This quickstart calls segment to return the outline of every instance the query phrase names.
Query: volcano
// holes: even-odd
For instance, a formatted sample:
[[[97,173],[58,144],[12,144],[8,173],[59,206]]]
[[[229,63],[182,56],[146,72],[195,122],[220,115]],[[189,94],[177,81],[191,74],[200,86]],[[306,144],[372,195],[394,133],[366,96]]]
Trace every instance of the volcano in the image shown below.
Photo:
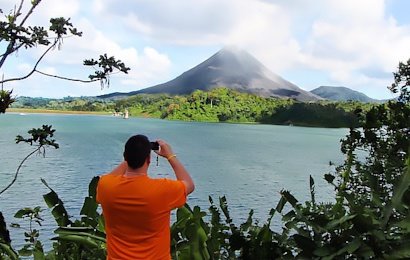
[[[254,57],[246,51],[233,47],[228,47],[222,49],[218,52],[203,62],[172,80],[158,85],[127,93],[127,96],[143,93],[152,94],[161,93],[165,93],[173,95],[182,95],[189,94],[196,90],[200,90],[207,91],[219,87],[224,87],[236,90],[242,92],[254,94],[265,97],[291,98],[301,101],[312,101],[322,99],[311,92],[303,90],[294,84],[284,79],[272,72]]]

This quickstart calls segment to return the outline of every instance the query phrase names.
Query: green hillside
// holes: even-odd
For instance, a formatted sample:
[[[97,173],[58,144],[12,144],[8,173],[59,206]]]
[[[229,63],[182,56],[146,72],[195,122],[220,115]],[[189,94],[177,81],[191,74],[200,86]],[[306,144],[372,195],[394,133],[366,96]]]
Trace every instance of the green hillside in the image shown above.
[[[358,121],[354,113],[356,109],[368,110],[374,105],[357,102],[337,102],[325,101],[304,103],[290,99],[268,98],[246,93],[242,93],[226,88],[218,88],[210,91],[195,90],[192,94],[180,96],[172,96],[164,94],[140,94],[118,100],[85,97],[57,99],[27,98],[19,98],[13,106],[15,108],[29,108],[68,111],[110,112],[111,113],[128,111],[130,116],[158,118],[172,120],[213,122],[254,123],[276,124],[302,126],[335,127],[349,127],[358,125]]]

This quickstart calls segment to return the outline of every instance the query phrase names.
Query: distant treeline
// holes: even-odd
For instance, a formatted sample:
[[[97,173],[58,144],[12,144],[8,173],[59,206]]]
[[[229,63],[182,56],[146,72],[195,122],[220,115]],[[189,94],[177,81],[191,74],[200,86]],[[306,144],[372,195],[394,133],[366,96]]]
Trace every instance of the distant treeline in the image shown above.
[[[172,96],[164,94],[141,94],[117,100],[95,98],[87,97],[55,99],[19,97],[12,107],[17,108],[47,109],[51,110],[74,111],[113,112],[123,112],[128,109],[130,116],[161,118],[173,120],[219,122],[261,123],[272,124],[282,124],[300,126],[339,127],[354,127],[360,125],[354,111],[358,109],[368,111],[374,104],[355,102],[335,102],[325,101],[304,103],[289,99],[266,98],[250,94],[242,93],[226,88],[217,88],[207,92],[198,90],[189,95],[181,96]]]

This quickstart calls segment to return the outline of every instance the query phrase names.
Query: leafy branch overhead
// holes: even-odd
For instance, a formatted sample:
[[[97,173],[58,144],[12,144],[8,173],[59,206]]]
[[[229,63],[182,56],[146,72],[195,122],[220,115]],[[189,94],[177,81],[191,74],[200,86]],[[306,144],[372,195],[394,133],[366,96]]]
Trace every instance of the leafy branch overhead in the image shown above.
[[[44,47],[42,52],[33,65],[30,71],[25,75],[0,80],[0,84],[27,79],[35,73],[38,73],[47,76],[77,82],[88,83],[100,81],[101,87],[110,85],[110,74],[122,72],[127,74],[130,69],[123,62],[112,57],[108,57],[107,54],[101,55],[98,60],[90,59],[84,60],[84,66],[91,66],[95,69],[94,73],[89,75],[87,79],[79,79],[58,75],[54,75],[43,72],[38,68],[44,57],[52,50],[61,48],[64,39],[70,37],[81,37],[82,33],[70,22],[70,18],[67,19],[63,17],[51,18],[48,29],[42,26],[36,26],[26,25],[26,22],[33,13],[36,8],[41,2],[41,0],[34,0],[30,2],[31,6],[27,12],[22,12],[25,0],[21,0],[19,4],[7,14],[2,10],[0,10],[0,15],[4,15],[4,19],[0,19],[0,43],[4,46],[4,50],[0,52],[0,69],[5,65],[7,60],[12,54],[16,54],[21,48],[27,49]],[[11,102],[7,103],[2,99],[0,114],[5,112],[5,111],[13,101],[10,91],[4,93]]]
[[[55,139],[48,139],[54,136],[55,129],[54,128],[53,130],[51,125],[43,125],[42,128],[34,128],[28,131],[28,133],[32,136],[28,138],[24,138],[20,135],[19,134],[16,138],[16,143],[24,142],[33,145],[33,143],[37,144],[38,147],[51,146],[52,146],[58,150],[59,146],[55,141]]]
[[[126,73],[127,74],[130,69],[131,68],[126,67],[124,63],[120,60],[116,60],[113,56],[109,57],[105,54],[100,56],[98,61],[93,59],[88,60],[84,60],[83,64],[86,66],[97,66],[101,69],[100,70],[96,70],[94,74],[89,76],[90,81],[95,81],[99,80],[101,84],[102,88],[105,85],[109,86],[110,82],[109,79],[109,75],[113,73],[115,68],[116,69],[120,72]]]

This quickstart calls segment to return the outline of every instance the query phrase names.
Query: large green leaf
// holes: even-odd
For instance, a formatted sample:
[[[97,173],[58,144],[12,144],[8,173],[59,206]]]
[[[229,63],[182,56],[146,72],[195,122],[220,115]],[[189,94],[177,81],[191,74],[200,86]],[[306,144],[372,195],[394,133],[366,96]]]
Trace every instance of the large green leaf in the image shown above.
[[[89,248],[96,248],[100,249],[101,247],[101,245],[94,239],[87,236],[75,235],[62,235],[60,236],[52,239],[55,240],[61,240],[76,243],[83,245]]]
[[[254,211],[252,210],[250,210],[248,216],[247,220],[242,225],[241,223],[240,229],[243,233],[244,232],[248,231],[251,226],[253,221],[252,218]]]
[[[406,218],[393,225],[393,227],[399,227],[405,231],[405,232],[410,233],[410,216],[409,214]]]
[[[58,205],[59,201],[58,195],[53,191],[52,191],[44,195],[43,196],[43,197],[48,207],[51,208],[57,205]]]
[[[284,197],[286,200],[288,202],[295,208],[297,207],[298,202],[296,198],[288,191],[287,190],[283,190],[280,192],[283,198]]]
[[[95,229],[87,227],[60,227],[53,232],[57,234],[60,236],[65,236],[69,235],[82,236],[87,237],[96,241],[102,242],[104,243],[106,242],[105,233],[99,231]]]
[[[390,254],[384,257],[387,259],[410,259],[410,251],[409,242],[408,240],[406,244],[403,240],[403,244],[401,246],[394,248],[394,249],[391,254]]]
[[[309,182],[310,186],[309,184],[310,189],[311,199],[312,204],[315,206],[316,202],[315,197],[315,185],[314,180],[312,176],[312,175],[309,176],[310,184]]]
[[[276,209],[277,212],[281,213],[286,203],[286,199],[282,196],[281,196],[279,201],[275,209]]]
[[[225,196],[223,196],[219,198],[220,206],[220,207],[226,218],[226,221],[228,224],[232,223],[232,219],[231,219],[229,211],[228,206],[227,200]]]
[[[402,175],[400,180],[396,186],[395,187],[393,192],[393,196],[391,200],[391,203],[388,204],[384,211],[383,221],[382,223],[384,227],[388,222],[393,212],[393,209],[400,210],[398,211],[403,210],[403,206],[402,199],[404,194],[409,190],[410,186],[410,155],[408,159],[407,157],[406,166],[406,170],[404,174]]]
[[[54,217],[56,221],[59,226],[66,226],[72,223],[69,219],[69,216],[64,206],[64,204],[58,196],[56,192],[50,187],[44,179],[40,179],[46,187],[50,189],[50,192],[44,195],[43,196],[44,199],[48,207],[52,209],[52,214]]]
[[[328,246],[324,246],[319,248],[318,248],[313,251],[313,254],[316,256],[323,257],[331,255],[334,251],[335,249],[332,247]]]
[[[60,204],[59,204],[53,208],[51,212],[55,219],[55,220],[59,226],[67,226],[71,224],[72,222],[69,220],[67,211],[66,210],[64,206]]]
[[[96,197],[96,191],[98,183],[98,182],[100,178],[99,176],[94,176],[89,185],[89,197],[93,198],[95,201]]]
[[[360,239],[361,238],[355,238],[353,241],[349,242],[343,246],[343,244],[338,247],[339,248],[341,248],[337,250],[336,248],[326,248],[331,250],[323,251],[319,252],[318,250],[315,250],[315,253],[322,253],[325,255],[317,255],[320,256],[325,257],[325,259],[333,259],[337,257],[343,256],[345,256],[341,258],[345,258],[346,253],[349,255],[353,253],[360,248],[360,247],[362,243]]]
[[[340,225],[356,217],[356,215],[347,215],[337,219],[331,221],[326,225],[326,229],[328,230],[332,230],[339,226]]]
[[[13,260],[17,260],[18,259],[18,255],[17,254],[9,244],[6,244],[2,242],[0,242],[0,252],[4,252],[9,258]]]
[[[88,217],[93,219],[97,217],[98,213],[97,211],[98,205],[94,199],[90,197],[86,197],[84,200],[84,203],[82,208],[80,212],[81,215],[84,215]]]

